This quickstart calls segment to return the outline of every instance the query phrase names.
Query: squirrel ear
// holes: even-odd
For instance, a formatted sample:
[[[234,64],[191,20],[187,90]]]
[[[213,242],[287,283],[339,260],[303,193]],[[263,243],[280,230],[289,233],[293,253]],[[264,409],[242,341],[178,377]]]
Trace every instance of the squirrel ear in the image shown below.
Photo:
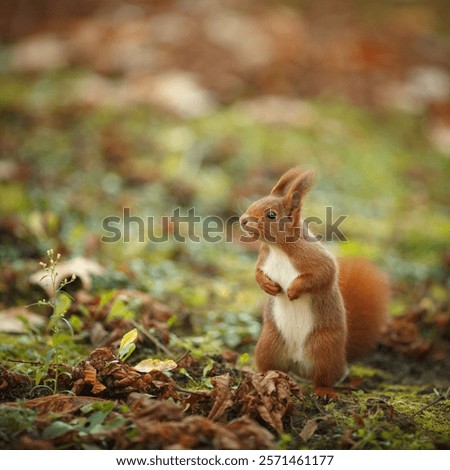
[[[285,206],[291,210],[291,211],[300,206],[301,203],[306,194],[311,188],[315,181],[315,171],[309,170],[303,173],[298,177],[295,180],[290,187],[289,193],[285,196],[284,201]]]
[[[289,185],[297,178],[302,174],[301,170],[298,168],[292,168],[283,174],[277,183],[273,188],[270,194],[276,196],[282,196],[286,194]]]

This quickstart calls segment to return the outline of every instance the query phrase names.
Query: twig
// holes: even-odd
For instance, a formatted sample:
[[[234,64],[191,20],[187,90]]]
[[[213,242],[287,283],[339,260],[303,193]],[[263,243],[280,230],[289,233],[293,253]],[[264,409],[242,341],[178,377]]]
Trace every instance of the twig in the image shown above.
[[[177,359],[175,361],[177,364],[185,358],[191,351],[188,349],[186,350],[185,350],[183,354]]]
[[[414,417],[418,415],[432,406],[436,405],[438,403],[443,400],[447,400],[449,398],[450,392],[450,387],[441,395],[440,395],[434,400],[430,403],[426,405],[411,415],[411,417]]]
[[[160,349],[172,359],[175,357],[173,353],[164,345],[152,334],[145,329],[138,323],[133,320],[130,320],[130,323],[135,327],[145,336],[152,342]]]

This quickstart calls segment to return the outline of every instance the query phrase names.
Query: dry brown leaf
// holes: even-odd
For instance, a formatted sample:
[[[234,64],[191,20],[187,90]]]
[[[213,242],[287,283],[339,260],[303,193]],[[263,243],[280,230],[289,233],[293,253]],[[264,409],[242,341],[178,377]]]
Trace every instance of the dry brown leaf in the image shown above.
[[[345,429],[342,436],[341,440],[342,446],[343,444],[344,448],[351,448],[355,445],[355,441],[352,434],[353,434],[352,429]]]
[[[417,358],[423,358],[429,354],[432,349],[432,344],[424,340],[421,333],[421,329],[424,317],[427,311],[419,307],[404,315],[391,319],[389,326],[386,331],[382,340],[385,345],[390,348],[401,354]]]
[[[15,389],[20,393],[21,397],[25,389],[31,388],[32,382],[29,376],[13,371],[8,370],[4,366],[0,365],[0,399],[3,395],[6,397],[16,396]]]
[[[93,367],[88,363],[86,363],[85,366],[84,375],[85,381],[93,386],[94,386],[95,383],[97,379],[96,378],[96,371],[94,367]]]
[[[82,393],[84,389],[84,384],[94,385],[93,393],[103,393],[103,396],[118,396],[135,392],[148,393],[159,397],[179,399],[179,397],[174,389],[175,383],[171,378],[159,371],[154,371],[145,374],[137,371],[132,367],[119,361],[109,348],[96,348],[90,355],[88,360],[83,362],[78,367],[84,371],[88,370],[87,381],[85,371],[83,381],[76,381],[73,386],[72,390],[76,393]],[[93,374],[92,367],[95,371],[95,381]]]
[[[19,439],[19,444],[17,448],[21,450],[54,450],[54,445],[48,440],[40,439],[36,439],[28,435],[22,435]]]
[[[146,394],[145,394],[135,392],[129,395],[127,402],[135,418],[155,421],[159,422],[166,421],[179,421],[183,419],[183,409],[175,403],[163,400],[158,400]]]
[[[231,394],[231,378],[229,374],[226,374],[214,377],[211,381],[214,387],[211,397],[214,401],[214,403],[208,416],[209,419],[216,420],[220,419],[228,408],[232,406],[233,402]]]
[[[271,425],[280,435],[283,429],[282,420],[282,415],[274,410],[272,410],[263,405],[257,406],[257,410],[261,418],[270,425]]]
[[[97,378],[97,373],[94,367],[93,367],[88,363],[86,363],[85,366],[84,374],[85,382],[92,385],[92,393],[97,394],[101,393],[102,391],[106,389],[106,388]]]
[[[352,416],[354,420],[356,425],[359,427],[364,427],[365,424],[363,418],[355,412],[352,412]]]
[[[202,416],[187,416],[179,421],[173,421],[163,422],[150,420],[145,417],[134,421],[138,431],[137,435],[133,440],[132,445],[145,446],[150,445],[154,448],[167,449],[194,449],[209,448],[225,450],[256,449],[268,449],[273,448],[274,444],[273,436],[265,429],[247,418],[242,418],[227,424],[214,422]]]
[[[306,422],[306,423],[302,429],[299,434],[302,439],[305,443],[313,436],[316,431],[318,427],[318,423],[316,419],[311,419]]]
[[[292,397],[302,399],[302,394],[299,386],[288,374],[278,371],[269,371],[264,374],[249,374],[240,385],[235,395],[235,403],[240,406],[240,414],[246,416],[253,418],[261,418],[271,426],[280,434],[283,430],[282,420],[288,410],[291,410],[293,406]]]
[[[242,417],[232,421],[226,425],[227,429],[236,434],[240,441],[243,449],[274,449],[275,443],[273,434],[263,427],[247,417]]]
[[[36,411],[40,415],[46,416],[49,413],[66,414],[75,412],[84,406],[93,403],[103,401],[103,399],[95,397],[90,397],[67,395],[51,395],[23,401],[23,405]],[[14,407],[19,406],[17,402],[4,403],[5,406]]]

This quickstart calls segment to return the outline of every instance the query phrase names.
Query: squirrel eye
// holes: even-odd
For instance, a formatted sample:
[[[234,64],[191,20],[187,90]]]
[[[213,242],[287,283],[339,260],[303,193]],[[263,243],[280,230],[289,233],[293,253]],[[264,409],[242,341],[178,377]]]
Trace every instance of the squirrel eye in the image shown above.
[[[275,219],[276,217],[276,213],[273,211],[271,210],[267,212],[266,215],[269,219]]]

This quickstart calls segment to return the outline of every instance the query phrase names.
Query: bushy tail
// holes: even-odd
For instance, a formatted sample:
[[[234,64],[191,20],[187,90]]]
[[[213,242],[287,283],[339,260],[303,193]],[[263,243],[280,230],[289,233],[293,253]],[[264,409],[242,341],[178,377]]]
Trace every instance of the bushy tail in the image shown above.
[[[367,260],[360,258],[339,260],[339,283],[347,314],[347,325],[348,329],[347,344],[347,359],[350,361],[367,353],[374,348],[380,336],[387,324],[387,312],[390,295],[390,287],[388,277],[378,268]]]

